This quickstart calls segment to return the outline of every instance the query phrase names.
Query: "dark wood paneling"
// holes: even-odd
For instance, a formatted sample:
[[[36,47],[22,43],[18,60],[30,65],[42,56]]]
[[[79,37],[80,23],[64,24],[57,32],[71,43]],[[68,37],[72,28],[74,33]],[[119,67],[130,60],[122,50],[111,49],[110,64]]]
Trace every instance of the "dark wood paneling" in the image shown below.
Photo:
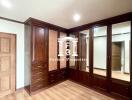
[[[94,48],[93,44],[94,46],[93,36],[94,32],[93,34],[93,30],[94,29],[90,28],[89,33],[89,66],[90,80],[90,84],[92,87],[93,83],[92,79],[93,81],[93,46]]]
[[[126,99],[130,97],[130,91],[129,82],[127,82],[115,79],[112,79],[111,86],[110,88],[111,92],[107,92],[107,81],[106,77],[95,74],[93,75],[92,79],[92,83],[93,83],[91,87],[91,83],[90,74],[88,72],[80,71],[75,70],[77,69],[73,69],[69,68],[69,79],[77,82],[85,86],[88,86],[94,89],[102,90],[103,91],[107,93],[109,93],[109,95],[113,95],[118,97],[120,95],[121,97],[122,95],[124,99]]]
[[[88,86],[90,85],[90,77],[88,72],[80,71],[79,72],[78,78],[80,79],[78,79],[80,83],[81,83]]]
[[[47,60],[48,54],[47,52],[48,48],[48,44],[47,40],[48,36],[45,28],[37,26],[32,26],[33,32],[32,37],[33,35],[32,41],[33,45],[32,46],[33,50],[32,48],[32,67],[31,72],[32,70],[31,79],[31,92],[33,92],[42,88],[46,87],[48,84],[48,58]]]
[[[130,52],[130,94],[132,100],[132,52]],[[130,37],[131,39],[130,42],[131,40],[130,45],[130,51],[132,51],[132,16],[131,18],[131,32]]]
[[[107,83],[106,77],[94,74],[93,79],[93,86],[100,89],[105,90],[107,89],[107,86],[106,81]]]
[[[111,90],[111,70],[112,62],[111,64],[112,57],[111,59],[112,53],[112,46],[111,48],[112,40],[112,25],[111,24],[107,26],[107,62],[106,60],[107,66],[107,73],[106,71],[107,75],[106,74],[107,78],[107,91],[110,92]]]
[[[78,71],[75,69],[73,69],[69,68],[69,74],[68,75],[69,79],[76,81],[78,81]]]
[[[39,27],[37,26],[33,26],[33,61],[45,61],[46,55],[45,51],[48,51],[44,48],[46,48],[45,45],[46,47],[45,42],[46,42],[45,37],[45,33],[44,28]]]
[[[80,38],[79,35],[79,31],[90,28],[90,35],[89,44],[90,48],[89,53],[90,72],[89,73],[87,72],[79,71],[79,64],[80,63],[76,62],[76,68],[78,69],[70,69],[72,68],[66,69],[53,71],[49,72],[49,76],[48,74],[49,79],[49,83],[52,84],[64,79],[66,79],[67,75],[68,75],[69,78],[85,85],[92,85],[95,87],[100,88],[104,90],[108,89],[108,92],[112,92],[129,97],[131,92],[129,91],[132,90],[132,70],[131,73],[131,80],[130,85],[131,83],[131,88],[129,87],[129,83],[124,83],[124,81],[115,80],[111,79],[111,35],[112,33],[111,24],[130,20],[130,18],[132,15],[132,13],[128,13],[123,15],[114,17],[109,19],[102,20],[97,22],[81,26],[81,27],[74,28],[69,30],[64,29],[64,28],[52,25],[53,24],[46,23],[42,21],[31,18],[27,21],[26,22],[26,23],[42,28],[46,28],[47,26],[47,33],[45,37],[45,42],[46,44],[42,46],[46,46],[46,49],[44,52],[43,49],[45,48],[40,48],[40,52],[40,54],[38,52],[39,52],[39,50],[36,50],[36,56],[34,57],[36,62],[33,62],[33,64],[38,63],[42,66],[36,70],[37,72],[37,70],[41,72],[41,68],[43,68],[43,64],[41,65],[42,62],[45,63],[42,61],[43,57],[41,57],[42,52],[43,53],[45,54],[47,52],[48,48],[48,41],[46,37],[48,37],[48,28],[55,30],[59,31],[57,32],[63,31],[61,32],[75,32],[76,37]],[[108,28],[107,29],[108,36],[107,41],[107,78],[105,78],[99,75],[93,75],[93,31],[92,27],[97,26],[105,26],[103,25],[107,25]],[[38,78],[37,82],[33,83],[31,86],[31,91],[36,91],[36,90],[45,86],[46,82],[41,79],[39,80]],[[38,45],[36,49],[38,49],[39,45],[39,42],[42,43],[42,37],[40,37],[41,35],[39,35],[35,38],[39,37],[41,38],[36,41],[38,41]],[[35,78],[41,76],[41,74],[39,74],[37,75],[32,77]],[[48,62],[48,54],[44,59]],[[79,53],[79,48],[77,49],[78,53]],[[34,41],[34,37],[32,41],[33,43]],[[78,42],[78,47],[79,47],[79,43]],[[131,43],[131,47],[132,49],[132,45]],[[70,35],[68,33],[66,34]],[[45,65],[48,66],[48,65],[49,64]],[[45,73],[47,74],[46,71]],[[120,90],[121,87],[121,92]],[[32,31],[31,33],[33,33]],[[35,64],[34,66],[36,66]],[[36,33],[36,30],[35,31]],[[132,39],[132,36],[131,37]],[[67,73],[69,74],[66,74]],[[41,84],[42,83],[44,84]]]
[[[80,47],[80,42],[79,42],[80,41],[80,35],[79,35],[79,32],[78,33],[76,33],[75,37],[78,38],[78,42],[77,42],[77,54],[79,55],[74,58],[78,60],[80,57],[81,54],[79,51],[80,51],[80,48],[79,47]],[[80,61],[75,61],[75,65],[77,69],[77,72],[79,70],[79,64],[80,64]],[[78,73],[78,72],[77,73]]]
[[[80,34],[79,43],[79,59],[81,59],[80,63],[79,64],[79,69],[81,70],[85,70],[86,68],[86,61],[82,60],[85,59],[86,59],[86,34],[81,34],[80,32],[79,36]]]
[[[111,92],[113,92],[127,97],[130,97],[130,91],[129,82],[122,81],[117,79],[112,79],[111,88]]]
[[[67,72],[66,68],[63,68],[63,69],[51,71],[49,73],[49,83],[50,85],[55,84],[58,82],[62,81],[63,80],[67,79]]]

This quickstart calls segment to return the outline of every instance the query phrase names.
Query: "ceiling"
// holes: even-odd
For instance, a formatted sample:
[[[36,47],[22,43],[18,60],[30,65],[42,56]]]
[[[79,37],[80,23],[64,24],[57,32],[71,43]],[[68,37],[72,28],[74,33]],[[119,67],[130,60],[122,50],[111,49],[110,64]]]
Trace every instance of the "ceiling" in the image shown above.
[[[118,15],[120,15],[128,12],[132,12],[132,0],[7,0],[10,1],[12,3],[12,7],[11,8],[7,8],[3,7],[0,3],[0,16],[8,18],[13,19],[20,21],[24,21],[30,17],[31,17],[53,24],[66,28],[71,28],[85,24],[97,21],[111,17]],[[79,22],[75,22],[73,19],[73,15],[77,13],[78,14],[80,14],[81,18]]]

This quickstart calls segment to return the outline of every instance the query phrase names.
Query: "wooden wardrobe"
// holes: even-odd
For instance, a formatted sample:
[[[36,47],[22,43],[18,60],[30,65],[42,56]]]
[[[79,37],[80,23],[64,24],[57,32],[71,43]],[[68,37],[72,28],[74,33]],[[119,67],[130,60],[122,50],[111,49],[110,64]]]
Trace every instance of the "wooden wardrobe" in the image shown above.
[[[60,27],[47,23],[31,18],[29,18],[25,23],[25,88],[29,94],[31,94],[39,90],[47,87],[60,81],[65,79],[67,74],[66,73],[66,60],[60,61],[57,59],[61,59],[61,57],[58,57],[59,47],[57,42],[58,38],[62,36],[64,37],[67,35],[64,29]],[[62,57],[64,58],[66,59],[66,57]],[[54,62],[53,60],[54,58]]]

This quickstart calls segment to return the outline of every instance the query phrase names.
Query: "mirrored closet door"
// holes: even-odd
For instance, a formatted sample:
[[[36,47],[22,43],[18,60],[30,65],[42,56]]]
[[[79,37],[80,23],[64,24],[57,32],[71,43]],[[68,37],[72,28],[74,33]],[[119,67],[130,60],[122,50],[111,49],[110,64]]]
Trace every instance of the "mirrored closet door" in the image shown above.
[[[112,47],[112,65],[111,63],[112,67],[112,78],[118,79],[126,81],[130,81],[130,32],[131,28],[130,30],[131,26],[129,20],[128,22],[124,22],[115,24],[112,25],[112,45],[111,43]]]
[[[93,46],[93,56],[94,54],[93,59],[94,57],[93,62],[93,73],[96,74],[104,76],[106,76],[106,69],[107,69],[106,65],[107,51],[107,26],[102,26],[104,27],[98,27],[94,28],[93,43],[94,43]]]

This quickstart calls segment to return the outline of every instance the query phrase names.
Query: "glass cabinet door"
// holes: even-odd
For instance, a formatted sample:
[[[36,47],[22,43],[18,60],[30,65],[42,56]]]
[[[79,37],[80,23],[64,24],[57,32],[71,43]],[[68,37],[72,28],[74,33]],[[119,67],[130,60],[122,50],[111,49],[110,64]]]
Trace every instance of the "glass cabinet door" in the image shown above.
[[[89,30],[83,30],[85,31],[81,31],[79,35],[79,66],[80,70],[84,71],[89,72]]]
[[[53,30],[49,30],[49,71],[56,70],[57,70],[57,40],[58,32]]]
[[[66,46],[65,48],[66,42],[64,42],[63,45],[62,50],[64,55],[62,56],[60,56],[60,69],[65,68],[66,68],[66,52],[65,54],[66,50]],[[64,33],[60,32],[60,38],[65,38],[66,37],[66,33]]]
[[[93,54],[94,56],[93,59],[94,57],[93,62],[93,73],[104,76],[106,76],[106,69],[107,69],[106,65],[107,51],[107,26],[103,26],[105,27],[100,27],[94,28],[93,43],[94,43],[93,46]]]
[[[70,43],[70,60],[69,67],[73,69],[76,69],[76,62],[75,59],[76,61],[76,57],[74,56],[72,56],[72,55],[74,51],[73,50],[73,43]],[[70,34],[70,37],[75,38],[76,38],[76,35],[74,34]]]
[[[112,78],[128,81],[130,81],[130,22],[121,22],[123,23],[113,24],[112,27],[112,45],[111,43],[112,47],[112,65],[111,63],[112,67]]]

